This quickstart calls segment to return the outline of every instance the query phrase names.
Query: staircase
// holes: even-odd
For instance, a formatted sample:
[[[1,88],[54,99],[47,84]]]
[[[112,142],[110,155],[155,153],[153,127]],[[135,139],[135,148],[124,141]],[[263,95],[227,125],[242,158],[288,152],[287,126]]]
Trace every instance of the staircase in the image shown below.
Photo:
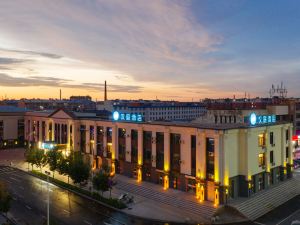
[[[269,189],[260,192],[256,194],[250,198],[240,203],[230,204],[250,220],[255,220],[276,208],[281,205],[287,201],[300,194],[300,179],[292,178],[279,184]]]
[[[116,187],[117,188],[123,191],[144,197],[160,203],[166,204],[183,210],[187,212],[192,214],[196,214],[199,216],[208,220],[210,220],[216,210],[215,208],[207,204],[197,202],[195,199],[195,201],[189,200],[185,198],[180,198],[181,194],[188,194],[186,193],[180,193],[180,191],[176,191],[180,194],[176,195],[176,192],[169,194],[168,195],[168,191],[164,192],[157,190],[157,185],[149,183],[143,183],[139,184],[118,180]],[[174,190],[169,190],[172,191]]]

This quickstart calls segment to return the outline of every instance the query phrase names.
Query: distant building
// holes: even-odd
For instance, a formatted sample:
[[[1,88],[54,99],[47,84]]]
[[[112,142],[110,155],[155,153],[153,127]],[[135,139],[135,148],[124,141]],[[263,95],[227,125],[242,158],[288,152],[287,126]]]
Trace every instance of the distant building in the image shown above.
[[[19,108],[11,106],[0,106],[0,149],[4,148],[19,147],[24,146],[24,117],[26,111],[27,113],[27,110],[23,108]]]
[[[189,121],[193,120],[203,115],[206,111],[205,107],[201,103],[189,102],[165,101],[153,100],[109,100],[97,104],[97,109],[106,110],[113,112],[113,111],[117,111],[121,113],[140,114],[142,115],[145,121],[157,121],[161,120],[170,121],[181,121],[179,120]]]

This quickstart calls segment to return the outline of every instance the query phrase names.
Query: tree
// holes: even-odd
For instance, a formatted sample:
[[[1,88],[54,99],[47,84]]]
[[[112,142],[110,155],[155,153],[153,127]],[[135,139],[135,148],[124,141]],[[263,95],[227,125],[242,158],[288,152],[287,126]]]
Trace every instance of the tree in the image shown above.
[[[2,182],[0,182],[0,212],[5,213],[7,213],[9,211],[10,207],[11,197],[7,190],[7,186]]]
[[[101,171],[97,173],[93,178],[93,187],[97,190],[101,191],[102,193],[102,197],[104,192],[109,190],[109,176]]]
[[[90,173],[90,168],[89,164],[85,163],[83,159],[83,157],[80,152],[72,152],[74,153],[70,154],[69,161],[69,169],[68,173],[71,178],[75,184],[79,184],[87,180],[88,180]]]
[[[57,156],[57,169],[56,169],[59,173],[59,174],[68,176],[68,182],[69,184],[69,179],[70,163],[70,158],[71,158],[70,156],[66,158],[60,153],[58,153]]]
[[[44,150],[36,149],[34,149],[35,153],[35,164],[41,171],[43,167],[46,166],[47,162],[47,158],[45,154]]]
[[[29,164],[31,164],[32,168],[33,171],[33,166],[35,163],[35,153],[33,148],[27,148],[25,152],[25,160],[28,164],[28,171],[29,169]]]
[[[58,170],[59,162],[59,161],[62,157],[62,153],[56,149],[50,151],[48,151],[46,155],[47,157],[47,164],[48,164],[50,169],[53,173],[53,179],[54,177],[55,170]]]

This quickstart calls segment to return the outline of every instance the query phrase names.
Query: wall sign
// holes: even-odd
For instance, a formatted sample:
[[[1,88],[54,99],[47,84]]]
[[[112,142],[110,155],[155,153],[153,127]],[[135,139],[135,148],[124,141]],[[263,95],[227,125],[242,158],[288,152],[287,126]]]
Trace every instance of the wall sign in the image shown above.
[[[276,123],[276,115],[255,115],[257,114],[253,112],[253,113],[250,114],[249,118],[249,122],[251,126],[267,124]]]
[[[116,121],[121,121],[138,122],[142,122],[143,120],[143,118],[141,114],[122,113],[118,112],[119,111],[114,111],[113,114],[113,120]]]

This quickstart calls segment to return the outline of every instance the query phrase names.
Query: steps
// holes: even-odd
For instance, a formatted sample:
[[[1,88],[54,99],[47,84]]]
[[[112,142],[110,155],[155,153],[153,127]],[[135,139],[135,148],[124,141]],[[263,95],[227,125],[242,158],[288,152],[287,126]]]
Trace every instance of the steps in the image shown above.
[[[293,178],[279,184],[276,186],[266,190],[262,191],[254,196],[240,203],[230,205],[239,211],[250,220],[254,220],[266,214],[287,201],[300,194],[300,181],[294,178]]]
[[[131,183],[118,180],[116,187],[126,192],[138,195],[152,200],[161,203],[176,207],[192,214],[196,214],[208,220],[210,220],[214,213],[215,213],[216,209],[208,205],[198,203],[198,202],[185,199],[178,197],[175,196],[175,194],[169,194],[166,192],[161,192],[154,189],[153,188]]]

